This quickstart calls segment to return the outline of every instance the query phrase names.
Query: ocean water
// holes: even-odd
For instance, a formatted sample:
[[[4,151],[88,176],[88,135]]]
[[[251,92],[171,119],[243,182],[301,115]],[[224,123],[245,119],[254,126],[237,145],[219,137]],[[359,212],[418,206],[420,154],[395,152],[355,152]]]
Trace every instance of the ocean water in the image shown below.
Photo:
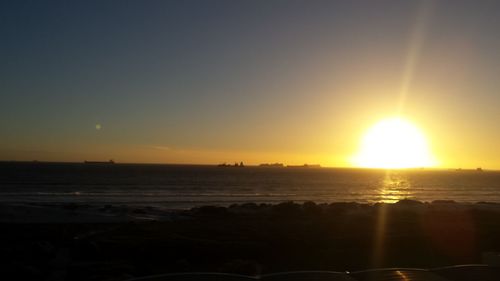
[[[412,199],[429,202],[435,200],[453,200],[459,202],[476,202],[483,201],[500,203],[500,172],[494,171],[477,172],[473,171],[427,170],[402,170],[398,171],[322,168],[278,168],[246,167],[242,168],[186,165],[86,164],[32,163],[13,163],[5,162],[0,164],[0,203],[10,202],[67,203],[146,205],[173,208],[186,208],[203,205],[221,205],[225,206],[236,203],[254,202],[259,203],[277,203],[285,201],[343,202],[350,201],[367,203],[382,202],[395,202],[401,199]]]

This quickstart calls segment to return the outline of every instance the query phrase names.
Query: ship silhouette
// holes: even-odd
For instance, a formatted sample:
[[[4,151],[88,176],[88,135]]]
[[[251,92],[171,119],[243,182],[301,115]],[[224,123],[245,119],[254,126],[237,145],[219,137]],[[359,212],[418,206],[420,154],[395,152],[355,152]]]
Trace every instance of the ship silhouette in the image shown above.
[[[110,159],[112,160],[106,161],[89,161],[85,160],[84,163],[87,164],[115,164],[114,160]]]
[[[220,167],[245,167],[242,161],[241,163],[240,161],[239,165],[236,161],[234,164],[234,165],[229,164],[225,163],[223,163],[216,166]]]

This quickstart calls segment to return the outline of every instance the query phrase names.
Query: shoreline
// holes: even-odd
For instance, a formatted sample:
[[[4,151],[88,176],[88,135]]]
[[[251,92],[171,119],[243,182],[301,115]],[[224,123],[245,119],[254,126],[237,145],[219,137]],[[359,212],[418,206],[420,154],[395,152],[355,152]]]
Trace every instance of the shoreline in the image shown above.
[[[180,218],[188,217],[195,214],[216,212],[236,215],[245,214],[264,214],[285,206],[303,211],[308,208],[315,208],[320,212],[328,212],[332,210],[342,210],[348,212],[363,210],[367,212],[373,212],[376,208],[386,207],[394,209],[402,209],[409,211],[420,212],[431,209],[454,211],[467,211],[482,210],[500,213],[500,203],[494,202],[456,202],[452,200],[435,200],[431,202],[425,202],[408,199],[403,199],[393,203],[384,203],[380,202],[374,203],[345,202],[319,203],[308,201],[303,202],[285,201],[277,203],[246,203],[226,205],[203,205],[183,208],[163,206],[159,203],[152,206],[145,204],[136,205],[118,204],[96,204],[70,203],[40,203],[36,202],[24,203],[0,203],[0,223],[105,223],[142,222],[160,221],[174,221]]]

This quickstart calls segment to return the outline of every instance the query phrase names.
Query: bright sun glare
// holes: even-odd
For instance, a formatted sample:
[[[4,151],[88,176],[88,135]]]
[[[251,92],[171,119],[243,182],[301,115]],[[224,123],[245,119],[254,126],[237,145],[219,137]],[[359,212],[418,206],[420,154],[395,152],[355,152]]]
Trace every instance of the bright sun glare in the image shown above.
[[[357,166],[371,168],[404,168],[427,167],[436,165],[434,158],[430,153],[426,138],[418,128],[408,121],[400,118],[388,118],[377,123],[367,131],[362,140],[360,149],[357,155],[354,156],[353,163]]]

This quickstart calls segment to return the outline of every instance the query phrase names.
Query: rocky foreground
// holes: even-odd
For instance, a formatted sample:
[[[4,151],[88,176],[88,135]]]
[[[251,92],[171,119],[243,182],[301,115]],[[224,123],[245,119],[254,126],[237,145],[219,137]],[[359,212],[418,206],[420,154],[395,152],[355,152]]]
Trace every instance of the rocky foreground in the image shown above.
[[[487,203],[465,204],[443,201],[428,203],[406,200],[393,204],[370,204],[348,203],[316,204],[312,202],[300,204],[289,202],[276,205],[260,204],[249,204],[220,207],[209,206],[184,210],[169,210],[165,208],[114,206],[95,206],[68,204],[44,205],[9,204],[0,206],[2,275],[11,279],[52,280],[123,280],[131,277],[172,272],[190,272],[203,271],[236,273],[254,275],[283,271],[304,270],[352,271],[378,267],[410,267],[427,268],[457,264],[482,263],[499,264],[496,252],[500,252],[500,205]]]

